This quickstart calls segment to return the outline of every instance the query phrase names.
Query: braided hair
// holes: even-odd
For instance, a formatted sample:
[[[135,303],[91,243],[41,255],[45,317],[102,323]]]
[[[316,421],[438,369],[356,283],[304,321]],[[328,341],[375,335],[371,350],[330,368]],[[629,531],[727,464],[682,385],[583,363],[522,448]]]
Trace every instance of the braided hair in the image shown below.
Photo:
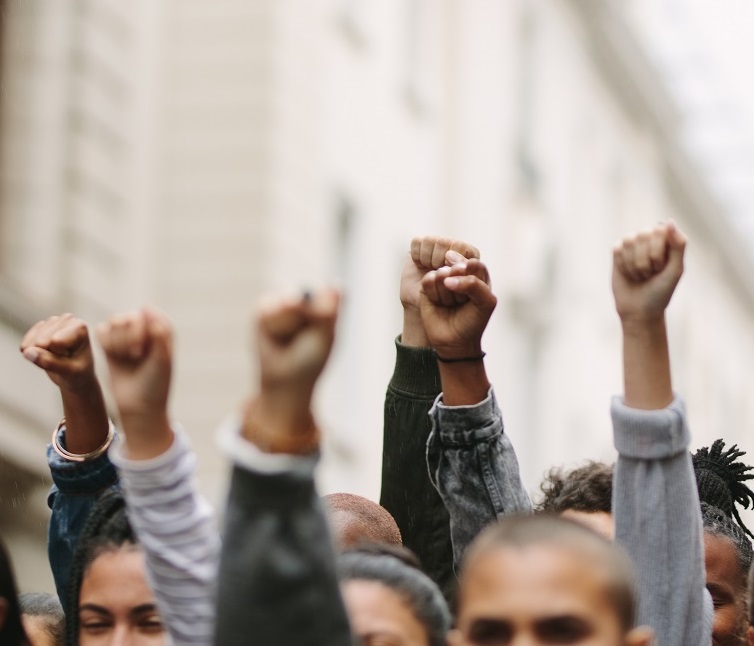
[[[87,570],[97,557],[105,553],[137,545],[138,541],[126,515],[125,499],[120,491],[112,489],[102,494],[95,503],[83,528],[73,559],[70,576],[66,613],[66,646],[77,646],[79,636],[79,600],[83,579]]]
[[[749,536],[754,538],[754,534],[746,527],[740,516],[736,504],[747,510],[754,502],[754,492],[744,482],[754,479],[754,468],[736,460],[746,454],[735,445],[725,450],[725,442],[719,438],[709,447],[700,448],[692,457],[699,493],[700,501],[719,509],[730,518],[734,518],[742,530]]]

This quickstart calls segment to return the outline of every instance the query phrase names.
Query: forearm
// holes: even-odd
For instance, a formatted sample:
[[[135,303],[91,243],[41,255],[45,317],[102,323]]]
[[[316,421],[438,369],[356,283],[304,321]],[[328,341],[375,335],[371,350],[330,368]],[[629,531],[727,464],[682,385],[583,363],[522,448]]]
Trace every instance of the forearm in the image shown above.
[[[167,627],[176,646],[183,644],[211,644],[214,632],[216,582],[220,550],[219,534],[209,505],[199,495],[194,478],[196,460],[183,433],[178,432],[168,451],[149,460],[127,459],[119,446],[113,450],[113,459],[121,471],[129,518],[146,555],[148,575]]]
[[[456,585],[452,564],[453,560],[448,513],[426,470],[426,446],[431,427],[429,412],[440,390],[439,374],[434,353],[430,348],[408,347],[401,338],[396,344],[396,363],[394,372],[387,390],[384,408],[384,426],[381,491],[380,504],[390,512],[399,527],[404,545],[416,553],[425,571],[438,584],[449,601],[453,598]]]
[[[612,412],[616,447],[619,453],[613,493],[613,508],[616,525],[616,540],[627,550],[636,567],[639,596],[638,623],[651,626],[655,630],[657,642],[668,646],[709,643],[712,615],[711,601],[705,587],[701,516],[695,478],[688,449],[690,437],[686,424],[684,404],[677,399],[665,409],[648,411],[629,408],[617,397],[613,401]]]
[[[107,438],[109,426],[109,420],[100,385],[95,381],[89,388],[77,389],[61,388],[60,391],[67,432],[66,437],[66,449],[72,453],[85,454],[94,451],[103,446]]]
[[[455,562],[459,565],[467,547],[485,526],[503,516],[515,513],[529,513],[533,507],[521,480],[517,458],[509,438],[503,431],[503,420],[491,389],[487,397],[475,406],[446,407],[439,399],[431,412],[433,427],[428,443],[427,458],[430,475],[443,500],[449,514]]]
[[[118,486],[118,473],[106,453],[92,460],[77,462],[66,460],[57,453],[49,444],[47,450],[47,459],[54,485],[48,498],[48,504],[52,512],[48,529],[48,556],[58,595],[65,608],[70,568],[79,537],[93,504],[102,491],[110,487]],[[58,441],[67,449],[67,431],[64,427],[58,434]]]
[[[350,630],[339,591],[331,542],[323,510],[313,482],[314,457],[290,457],[302,468],[276,473],[261,473],[245,466],[236,466],[233,471],[227,511],[218,591],[216,644],[246,646],[251,636],[256,643],[284,646],[330,645],[335,646],[351,646]],[[235,450],[237,460],[243,451]]]
[[[626,405],[633,408],[647,410],[661,409],[670,405],[673,400],[668,343],[664,317],[649,321],[622,321],[623,333],[624,390]]]
[[[443,395],[443,403],[447,406],[470,406],[475,405],[487,398],[490,386],[483,360],[472,359],[468,361],[450,362],[438,361]],[[481,350],[477,350],[475,355],[471,356],[481,357]]]

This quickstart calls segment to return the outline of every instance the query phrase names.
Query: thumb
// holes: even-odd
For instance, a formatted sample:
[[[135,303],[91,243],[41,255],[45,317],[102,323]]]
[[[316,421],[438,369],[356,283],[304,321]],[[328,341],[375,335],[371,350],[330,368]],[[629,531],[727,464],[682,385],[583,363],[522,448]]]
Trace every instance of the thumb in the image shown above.
[[[145,308],[143,313],[148,334],[151,352],[156,358],[165,361],[171,361],[172,357],[172,328],[166,316],[161,312],[155,309],[149,308]]]
[[[668,246],[668,265],[672,267],[680,273],[683,269],[683,261],[687,240],[686,236],[680,231],[675,222],[671,220],[668,224],[667,235],[666,239]]]

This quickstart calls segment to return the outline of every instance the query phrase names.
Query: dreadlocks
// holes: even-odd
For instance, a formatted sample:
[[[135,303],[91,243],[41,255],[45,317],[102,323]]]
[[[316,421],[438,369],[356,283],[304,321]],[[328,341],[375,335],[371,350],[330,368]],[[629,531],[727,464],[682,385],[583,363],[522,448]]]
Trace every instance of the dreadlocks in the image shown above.
[[[718,439],[711,446],[699,449],[692,457],[699,493],[700,501],[719,509],[726,515],[735,519],[742,530],[750,537],[754,536],[741,520],[736,504],[747,510],[754,501],[754,492],[744,482],[754,479],[754,473],[750,473],[754,468],[735,460],[746,454],[735,445],[724,451],[725,445],[723,439]]]
[[[73,559],[70,576],[66,613],[66,646],[77,646],[79,631],[79,599],[83,578],[88,568],[98,556],[107,552],[138,544],[136,537],[128,521],[126,514],[125,501],[121,493],[116,490],[110,490],[101,495],[93,507],[82,531]]]

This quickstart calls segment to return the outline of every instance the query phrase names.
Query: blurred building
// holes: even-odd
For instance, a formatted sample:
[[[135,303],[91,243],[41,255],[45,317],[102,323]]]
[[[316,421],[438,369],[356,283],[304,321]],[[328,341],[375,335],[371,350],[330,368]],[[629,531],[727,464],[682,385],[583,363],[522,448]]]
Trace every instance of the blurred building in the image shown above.
[[[7,0],[3,4],[0,118],[0,352],[5,368],[0,387],[0,530],[11,546],[23,589],[50,587],[44,553],[46,474],[44,447],[61,411],[53,385],[16,353],[20,337],[32,322],[65,309],[93,321],[149,301],[166,310],[175,322],[178,344],[172,413],[189,429],[200,456],[200,485],[214,502],[221,503],[227,465],[214,446],[213,428],[254,386],[248,317],[261,294],[337,281],[347,292],[336,351],[320,393],[320,413],[328,435],[322,487],[378,497],[383,394],[392,369],[393,339],[400,331],[399,273],[411,236],[433,232],[465,237],[478,245],[490,266],[499,304],[485,339],[489,369],[532,490],[548,465],[612,456],[608,398],[620,389],[620,338],[609,287],[611,245],[623,234],[673,216],[691,236],[687,273],[671,310],[675,386],[688,400],[697,445],[722,435],[754,451],[744,432],[754,421],[750,368],[754,363],[754,289],[751,259],[678,138],[679,116],[631,28],[631,4],[605,0],[195,0]]]

